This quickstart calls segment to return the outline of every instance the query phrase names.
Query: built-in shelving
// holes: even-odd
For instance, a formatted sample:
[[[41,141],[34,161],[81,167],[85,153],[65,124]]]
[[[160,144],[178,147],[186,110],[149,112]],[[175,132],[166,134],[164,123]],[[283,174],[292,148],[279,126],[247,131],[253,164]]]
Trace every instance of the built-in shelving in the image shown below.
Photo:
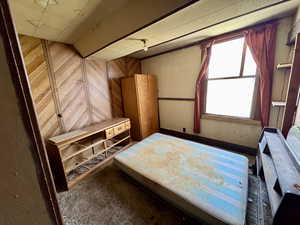
[[[69,189],[96,170],[105,167],[112,159],[114,155],[125,149],[130,145],[130,120],[126,118],[116,118],[107,121],[74,131],[54,137],[49,139],[47,149],[52,170],[58,191],[64,191]]]

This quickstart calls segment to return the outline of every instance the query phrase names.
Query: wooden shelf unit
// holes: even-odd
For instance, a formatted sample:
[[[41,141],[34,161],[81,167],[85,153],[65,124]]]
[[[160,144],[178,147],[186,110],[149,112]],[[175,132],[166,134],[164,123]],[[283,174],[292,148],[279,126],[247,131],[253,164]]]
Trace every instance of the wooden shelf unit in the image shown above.
[[[64,191],[68,190],[79,182],[84,178],[91,174],[96,170],[104,167],[109,164],[115,155],[127,148],[130,144],[130,120],[127,118],[116,118],[104,121],[100,123],[54,137],[49,139],[47,145],[47,150],[56,186],[58,191]]]

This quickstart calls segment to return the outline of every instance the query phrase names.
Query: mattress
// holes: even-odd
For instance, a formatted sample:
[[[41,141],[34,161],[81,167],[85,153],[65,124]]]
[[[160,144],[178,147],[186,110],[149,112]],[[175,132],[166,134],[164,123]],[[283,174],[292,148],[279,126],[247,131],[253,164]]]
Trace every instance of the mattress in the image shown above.
[[[222,150],[209,146],[166,135],[155,133],[142,141],[134,145],[116,156],[114,159],[115,164],[132,177],[149,188],[153,191],[190,215],[207,224],[221,224],[244,225],[246,212],[247,200],[248,178],[248,159],[241,155]]]

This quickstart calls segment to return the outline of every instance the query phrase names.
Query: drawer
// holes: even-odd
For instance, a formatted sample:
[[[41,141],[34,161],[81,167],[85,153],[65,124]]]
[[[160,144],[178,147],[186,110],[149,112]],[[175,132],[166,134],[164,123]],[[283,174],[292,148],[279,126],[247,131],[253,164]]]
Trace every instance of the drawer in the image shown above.
[[[131,128],[131,124],[130,121],[126,121],[128,122],[125,122],[125,129],[127,130]]]
[[[117,135],[125,131],[126,129],[125,123],[123,123],[115,127],[114,128],[114,134]]]
[[[114,128],[110,128],[110,129],[105,130],[106,135],[106,139],[110,139],[111,138],[115,135]]]

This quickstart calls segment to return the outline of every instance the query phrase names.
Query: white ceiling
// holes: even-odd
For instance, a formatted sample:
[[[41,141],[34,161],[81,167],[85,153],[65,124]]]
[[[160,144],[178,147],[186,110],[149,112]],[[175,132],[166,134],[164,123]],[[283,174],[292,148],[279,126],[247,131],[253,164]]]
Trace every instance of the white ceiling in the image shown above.
[[[29,0],[10,0],[11,6],[18,33],[64,43],[74,44],[79,52],[85,52],[83,55],[100,50],[91,56],[108,60],[119,58],[128,55],[139,58],[149,56],[197,41],[241,28],[274,18],[280,17],[294,13],[299,4],[300,0],[293,0],[287,1],[279,0],[200,0],[142,29],[115,42],[118,30],[128,31],[139,25],[139,22],[143,20],[143,15],[150,22],[159,17],[155,12],[161,9],[160,16],[185,4],[193,2],[193,0],[166,0],[162,2],[157,0],[149,2],[148,0]],[[141,51],[143,45],[142,41],[131,40],[136,39],[147,39],[147,44],[150,48],[148,52]],[[127,30],[119,25],[128,23]],[[154,2],[158,2],[152,7],[148,7]],[[104,36],[104,32],[113,34]],[[148,9],[141,10],[143,6]],[[107,46],[109,42],[114,42]]]
[[[92,56],[107,59],[115,59],[129,54],[130,56],[140,58],[155,54],[172,48],[179,47],[186,44],[235,30],[264,21],[277,16],[294,12],[299,4],[299,0],[289,1],[267,0],[258,1],[256,0],[228,0],[224,1],[216,0],[202,0],[170,16],[127,37],[122,40],[118,41],[96,53]],[[131,39],[147,39],[149,47],[154,46],[187,34],[191,32],[205,27],[209,27],[199,32],[189,35],[177,40],[160,46],[155,48],[150,48],[148,52],[143,52],[143,42]],[[251,13],[251,12],[264,7],[269,7],[258,11]],[[271,7],[268,6],[276,3],[282,3]],[[210,27],[208,26],[218,23],[221,23],[218,25]],[[222,23],[222,21],[228,21]],[[237,16],[242,16],[237,18]]]
[[[16,26],[18,33],[49,40],[72,44],[85,34],[88,31],[93,29],[106,17],[124,6],[129,0],[11,0],[10,3]]]
[[[220,24],[205,28],[198,31],[182,37],[171,39],[164,43],[159,43],[155,46],[152,47],[146,52],[142,50],[139,50],[129,55],[129,56],[137,58],[142,58],[151,56],[174,49],[186,46],[193,43],[212,37],[236,30],[246,27],[250,26],[274,19],[289,16],[295,14],[296,10],[300,3],[300,1],[291,1],[255,12],[250,14],[246,15],[227,21],[221,22]]]

